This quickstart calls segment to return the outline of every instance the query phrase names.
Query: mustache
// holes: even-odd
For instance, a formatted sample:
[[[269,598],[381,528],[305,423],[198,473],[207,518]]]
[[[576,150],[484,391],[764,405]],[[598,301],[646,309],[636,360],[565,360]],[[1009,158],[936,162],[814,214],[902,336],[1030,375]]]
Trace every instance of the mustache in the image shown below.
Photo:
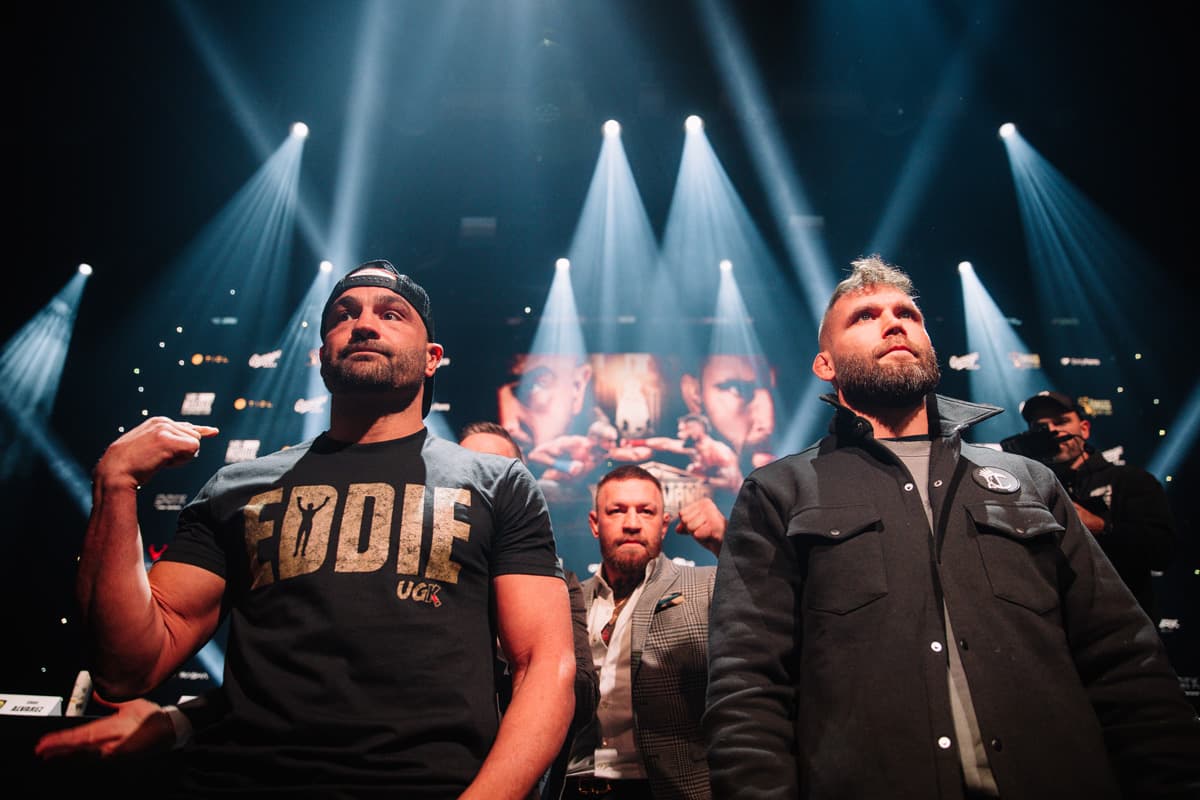
[[[915,355],[920,356],[924,354],[923,349],[901,334],[894,334],[886,339],[878,346],[874,350],[872,354],[875,358],[879,358],[898,347],[902,347]]]
[[[390,351],[383,347],[378,346],[368,339],[363,341],[351,342],[341,349],[338,354],[342,358],[357,352],[369,352],[390,355]]]

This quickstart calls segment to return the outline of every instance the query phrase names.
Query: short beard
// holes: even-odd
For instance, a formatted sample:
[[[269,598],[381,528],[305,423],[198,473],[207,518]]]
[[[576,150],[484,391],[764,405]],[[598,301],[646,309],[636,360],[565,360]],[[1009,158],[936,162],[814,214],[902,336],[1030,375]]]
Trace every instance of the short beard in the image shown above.
[[[345,360],[347,353],[342,353],[336,363],[322,362],[321,375],[327,389],[333,394],[393,394],[398,407],[406,407],[413,402],[425,379],[424,372],[423,351],[400,354],[398,361],[376,362],[351,364]]]
[[[837,386],[848,405],[857,409],[907,409],[915,406],[937,387],[940,381],[940,373],[935,352],[931,345],[927,351],[916,351],[917,361],[897,365],[880,363],[874,353],[866,355],[855,354],[844,356],[836,365]]]
[[[613,548],[602,551],[602,560],[610,573],[617,573],[609,576],[612,580],[639,583],[644,576],[646,566],[657,557],[658,553],[649,548],[642,551],[637,555],[620,553],[616,551],[620,548]]]

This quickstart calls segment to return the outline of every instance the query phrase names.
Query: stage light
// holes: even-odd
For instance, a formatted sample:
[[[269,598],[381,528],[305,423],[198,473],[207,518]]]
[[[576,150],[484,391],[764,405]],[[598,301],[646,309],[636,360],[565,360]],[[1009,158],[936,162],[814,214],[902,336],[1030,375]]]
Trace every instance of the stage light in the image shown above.
[[[610,119],[603,124],[603,134],[608,137],[615,137],[620,135],[621,131],[621,125],[615,120]]]
[[[309,131],[308,126],[302,122],[295,122],[291,128],[291,134],[299,138],[307,138]]]
[[[333,268],[333,263],[328,260],[322,260],[319,265],[319,272],[328,274],[332,272]]]
[[[529,306],[525,306],[523,309],[524,313],[527,315],[531,314],[532,310],[533,309]]]
[[[703,128],[703,121],[698,115],[689,115],[685,121],[685,130],[689,133],[695,133],[700,132]]]
[[[79,273],[85,276],[89,276],[93,273],[93,269],[90,265],[85,263],[81,263],[78,268]]]
[[[1005,123],[999,127],[999,135],[1003,138],[1011,138],[1016,132],[1016,126],[1012,123]]]
[[[555,264],[556,270],[566,270],[570,268],[570,260],[564,257],[556,260]]]
[[[728,259],[722,259],[719,263],[719,269],[723,272],[727,273],[731,271],[733,266],[732,262]]]
[[[653,230],[640,195],[620,137],[606,135],[603,139],[584,201],[565,255],[570,264],[569,271],[556,270],[556,282],[560,276],[569,280],[581,304],[577,312],[599,323],[591,344],[602,352],[616,352],[622,349],[619,317],[637,314],[649,295],[646,265],[654,265],[658,255]],[[541,313],[550,313],[548,306]]]
[[[766,91],[764,83],[756,68],[756,59],[729,3],[704,0],[698,4],[699,17],[718,68],[717,75],[724,85],[724,93],[733,107],[735,121],[740,127],[767,199],[777,230],[782,234],[789,261],[795,273],[813,319],[819,320],[836,281],[836,272],[820,235],[820,225],[811,224],[822,219],[810,202],[782,134],[782,127],[772,111],[776,104]],[[759,268],[759,263],[744,260],[738,253],[727,253],[738,261],[740,271]]]
[[[1030,350],[999,307],[970,263],[960,262],[959,270],[967,337],[967,348],[971,355],[968,379],[971,400],[997,405],[1006,409],[1018,409],[1023,400],[1051,383],[1035,358],[1029,358]],[[977,442],[998,442],[1013,432],[1011,419],[991,418],[972,428]]]

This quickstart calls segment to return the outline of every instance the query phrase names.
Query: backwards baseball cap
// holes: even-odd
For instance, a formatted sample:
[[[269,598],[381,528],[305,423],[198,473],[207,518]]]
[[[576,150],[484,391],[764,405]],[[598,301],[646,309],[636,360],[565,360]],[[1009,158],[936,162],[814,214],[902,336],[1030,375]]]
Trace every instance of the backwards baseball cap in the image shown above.
[[[1070,412],[1076,412],[1081,419],[1087,418],[1087,414],[1079,404],[1065,393],[1054,391],[1042,391],[1024,401],[1021,405],[1020,412],[1027,423],[1031,424],[1039,418],[1058,415]]]
[[[427,333],[427,339],[431,342],[435,341],[433,320],[430,300],[425,290],[408,276],[399,272],[393,264],[383,258],[363,262],[346,274],[333,288],[322,310],[320,325],[320,331],[322,342],[332,326],[328,318],[331,307],[342,294],[355,287],[381,287],[389,290],[404,298],[414,309],[422,321]],[[427,415],[431,407],[434,385],[434,375],[425,378],[422,408],[422,417]]]

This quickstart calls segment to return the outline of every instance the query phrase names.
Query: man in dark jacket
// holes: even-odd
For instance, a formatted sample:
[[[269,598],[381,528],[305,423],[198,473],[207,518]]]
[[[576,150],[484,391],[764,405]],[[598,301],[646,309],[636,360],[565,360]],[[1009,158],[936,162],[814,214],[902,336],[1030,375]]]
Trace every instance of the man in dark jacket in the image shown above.
[[[1175,537],[1175,527],[1167,496],[1162,486],[1153,475],[1135,466],[1109,462],[1088,444],[1092,422],[1084,408],[1065,393],[1044,390],[1023,402],[1020,412],[1032,431],[1042,427],[1058,436],[1057,450],[1051,458],[1051,467],[1066,489],[1084,525],[1095,537],[1119,574],[1153,622],[1159,619],[1153,588],[1151,570],[1165,570],[1172,559]]]
[[[813,372],[836,389],[831,434],[809,449],[761,468],[748,477],[735,504],[719,561],[710,622],[708,688],[704,721],[715,798],[1096,798],[1177,796],[1200,789],[1200,727],[1153,628],[1090,534],[1050,469],[1031,459],[962,441],[963,431],[1001,410],[933,394],[941,374],[910,281],[903,272],[874,257],[860,260],[834,293],[822,323]]]

